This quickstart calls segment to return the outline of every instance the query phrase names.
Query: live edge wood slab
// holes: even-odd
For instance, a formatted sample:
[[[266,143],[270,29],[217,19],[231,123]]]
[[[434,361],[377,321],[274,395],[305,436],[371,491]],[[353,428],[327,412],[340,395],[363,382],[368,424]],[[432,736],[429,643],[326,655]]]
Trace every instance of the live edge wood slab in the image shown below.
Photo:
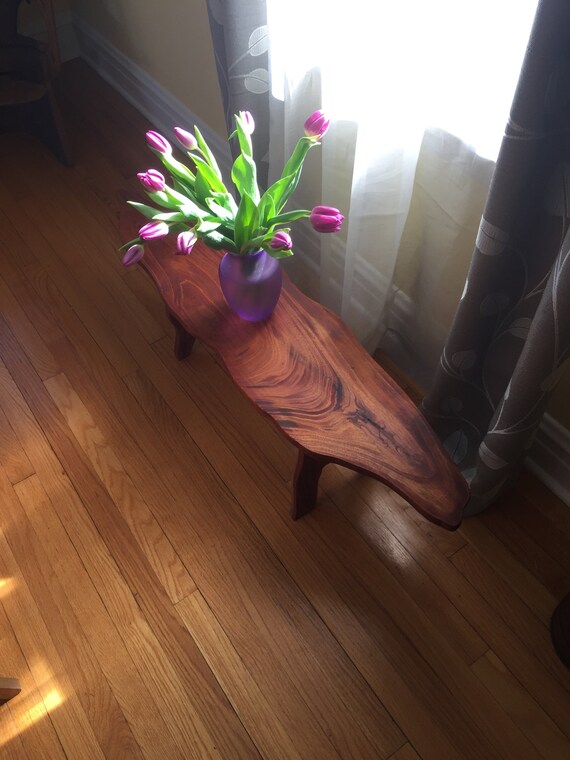
[[[174,241],[168,238],[145,245],[145,255],[140,264],[156,283],[176,330],[175,352],[180,360],[189,355],[196,338],[219,354],[233,380],[259,410],[269,418],[299,450],[293,485],[293,519],[299,518],[315,505],[319,475],[326,464],[334,462],[382,481],[406,499],[422,516],[448,529],[458,528],[468,496],[468,486],[422,415],[407,396],[360,345],[339,318],[301,293],[284,273],[284,289],[272,317],[261,323],[247,323],[232,313],[222,297],[218,279],[218,266],[221,255],[199,241],[189,256],[174,256]],[[142,219],[136,211],[128,209],[121,216],[121,238],[125,241],[135,238]]]

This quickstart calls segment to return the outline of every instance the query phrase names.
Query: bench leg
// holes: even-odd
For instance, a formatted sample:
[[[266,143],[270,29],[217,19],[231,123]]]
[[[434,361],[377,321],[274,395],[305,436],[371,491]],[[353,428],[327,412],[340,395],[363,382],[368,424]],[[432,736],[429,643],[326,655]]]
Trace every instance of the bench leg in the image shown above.
[[[0,677],[0,705],[16,696],[22,690],[18,679],[14,678]]]
[[[326,463],[326,460],[317,459],[299,449],[296,468],[293,481],[293,501],[291,515],[295,521],[310,511],[314,506],[317,500],[318,482],[321,472]]]
[[[188,333],[175,316],[167,309],[167,314],[176,331],[175,336],[174,352],[177,359],[182,360],[186,358],[191,352],[195,341],[195,337]]]

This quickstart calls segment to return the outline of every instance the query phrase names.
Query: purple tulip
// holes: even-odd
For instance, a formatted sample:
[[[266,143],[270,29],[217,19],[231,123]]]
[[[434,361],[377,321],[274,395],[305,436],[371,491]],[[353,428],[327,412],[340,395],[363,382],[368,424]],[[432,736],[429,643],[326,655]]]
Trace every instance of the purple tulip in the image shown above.
[[[174,132],[180,144],[188,151],[193,151],[198,147],[198,143],[196,137],[191,133],[179,127],[175,127]]]
[[[187,230],[180,233],[177,237],[177,246],[176,255],[186,255],[190,254],[198,239],[194,231],[192,230]]]
[[[153,222],[149,222],[139,229],[139,236],[144,240],[152,240],[164,237],[168,234],[169,230],[168,224],[163,221],[157,221]]]
[[[337,232],[340,230],[344,217],[337,208],[325,206],[315,206],[312,211],[309,218],[312,226],[318,232],[324,233]]]
[[[278,251],[284,251],[291,250],[292,246],[292,240],[289,234],[283,231],[277,231],[273,237],[270,243],[270,249]]]
[[[254,119],[252,115],[249,111],[240,111],[239,114],[245,132],[250,135],[254,132],[255,128],[255,124]]]
[[[144,255],[144,247],[139,244],[134,244],[128,248],[125,252],[123,256],[122,261],[123,266],[127,267],[132,265],[136,263],[142,259]]]
[[[160,172],[154,169],[150,169],[146,172],[137,173],[137,177],[147,190],[156,192],[165,190],[165,178]]]
[[[317,110],[307,118],[304,124],[304,130],[307,137],[318,139],[322,138],[328,129],[331,121],[326,118],[322,110]]]
[[[162,135],[155,131],[150,130],[146,134],[146,139],[148,144],[151,148],[159,153],[166,154],[168,155],[172,153],[172,148],[169,142]]]

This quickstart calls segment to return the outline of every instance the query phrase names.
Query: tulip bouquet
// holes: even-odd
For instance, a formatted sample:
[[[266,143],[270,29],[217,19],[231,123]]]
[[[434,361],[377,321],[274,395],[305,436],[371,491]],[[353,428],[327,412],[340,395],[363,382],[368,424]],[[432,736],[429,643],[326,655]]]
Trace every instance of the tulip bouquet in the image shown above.
[[[283,210],[298,184],[304,160],[310,149],[318,145],[330,124],[321,110],[314,112],[304,123],[304,133],[284,167],[280,178],[263,193],[259,191],[251,137],[255,127],[252,115],[245,110],[235,116],[235,130],[229,138],[237,138],[240,150],[231,170],[231,178],[239,196],[236,200],[226,186],[215,158],[196,126],[193,134],[179,127],[174,130],[177,140],[190,159],[191,168],[174,157],[171,144],[159,133],[150,130],[146,135],[147,143],[170,175],[169,180],[157,169],[150,169],[137,175],[154,207],[138,202],[128,202],[150,221],[140,228],[138,237],[124,245],[123,263],[127,266],[140,260],[144,254],[144,242],[164,237],[170,233],[176,234],[176,254],[188,255],[199,238],[211,248],[244,255],[263,250],[275,259],[293,255],[289,224],[307,216],[315,230],[325,233],[339,231],[344,217],[337,209],[326,206],[317,206],[311,210]]]

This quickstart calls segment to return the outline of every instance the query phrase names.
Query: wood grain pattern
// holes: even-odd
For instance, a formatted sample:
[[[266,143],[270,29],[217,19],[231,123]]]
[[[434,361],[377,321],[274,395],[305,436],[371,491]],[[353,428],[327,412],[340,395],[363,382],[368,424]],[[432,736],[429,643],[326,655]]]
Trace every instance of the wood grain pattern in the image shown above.
[[[459,526],[468,495],[468,487],[428,424],[410,400],[395,383],[371,358],[337,317],[305,296],[285,277],[281,298],[271,318],[262,323],[248,323],[233,314],[223,300],[217,277],[219,255],[199,241],[190,258],[173,256],[172,241],[166,240],[147,245],[142,265],[154,280],[168,308],[189,335],[205,343],[219,354],[234,380],[255,405],[272,419],[283,433],[303,451],[325,462],[337,462],[381,480],[403,496],[425,517],[451,530]],[[140,224],[139,215],[130,208],[122,215],[121,235],[124,240],[133,239]],[[306,489],[303,513],[307,511]]]

